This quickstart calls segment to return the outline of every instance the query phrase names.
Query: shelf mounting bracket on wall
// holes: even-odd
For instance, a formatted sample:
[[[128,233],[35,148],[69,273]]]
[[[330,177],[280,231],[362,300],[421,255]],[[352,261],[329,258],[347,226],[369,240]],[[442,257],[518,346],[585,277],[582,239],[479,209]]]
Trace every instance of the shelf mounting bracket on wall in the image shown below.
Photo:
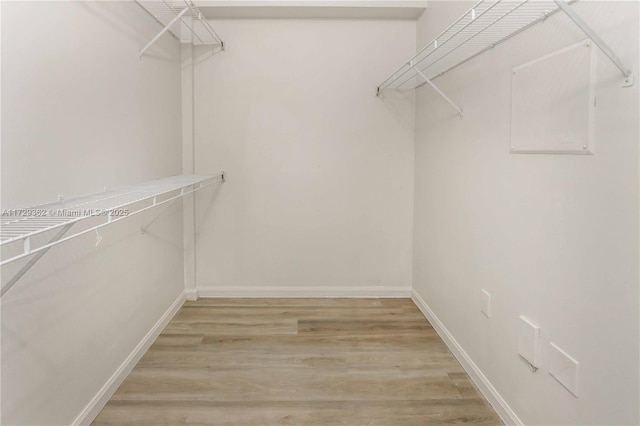
[[[380,96],[385,89],[417,88],[424,84],[429,84],[460,113],[460,109],[434,87],[433,80],[462,64],[533,26],[548,19],[552,15],[561,11],[571,20],[593,41],[624,75],[622,86],[627,87],[634,84],[634,77],[630,69],[626,67],[613,51],[575,12],[569,5],[577,0],[515,0],[511,1],[493,0],[478,0],[474,5],[434,39],[416,53],[413,57],[377,86],[376,95]]]
[[[166,32],[179,20],[189,11],[189,7],[185,7],[182,11],[177,14],[170,22],[166,24],[162,30],[155,36],[141,49],[139,54],[141,58],[147,50]]]
[[[177,39],[184,43],[192,43],[195,45],[210,45],[219,46],[223,51],[225,48],[225,44],[208,22],[200,10],[194,4],[191,0],[162,0],[158,1],[140,0],[135,1],[163,27],[139,52],[140,57],[164,34],[168,32]],[[184,31],[184,33],[189,34],[189,38],[185,39],[182,29],[189,31]],[[200,31],[197,30],[195,23],[199,23]],[[175,25],[180,21],[182,25]]]
[[[50,245],[61,239],[74,224],[75,223],[69,223],[60,228],[56,234],[50,239],[48,243],[48,247],[36,253],[19,271],[15,273],[13,277],[7,281],[7,282],[0,290],[0,296],[4,295],[6,291],[7,291],[36,263],[51,247]]]
[[[416,68],[415,71],[420,77],[424,79],[426,83],[430,85],[439,95],[457,111],[461,120],[463,117],[463,111],[432,82],[423,72]]]
[[[589,37],[622,73],[624,77],[622,84],[623,87],[628,87],[634,85],[634,79],[633,74],[630,69],[625,66],[619,58],[607,44],[598,35],[589,25],[585,23],[577,13],[563,0],[553,0],[563,12]]]
[[[12,257],[0,260],[0,267],[13,262],[30,257],[29,261],[21,268],[0,288],[0,296],[4,295],[50,248],[75,238],[95,232],[99,243],[102,238],[98,231],[102,228],[130,217],[164,205],[168,205],[184,196],[224,181],[224,172],[213,175],[180,175],[156,180],[116,190],[112,190],[24,209],[16,209],[14,214],[3,216],[0,225],[0,246],[14,246],[21,251]],[[89,224],[86,229],[80,229],[70,235],[64,236],[74,224],[87,223],[88,219],[98,220],[100,224]],[[55,233],[48,241],[42,241],[42,237]],[[26,212],[39,212],[34,216],[23,216]],[[144,229],[153,223],[156,217]]]

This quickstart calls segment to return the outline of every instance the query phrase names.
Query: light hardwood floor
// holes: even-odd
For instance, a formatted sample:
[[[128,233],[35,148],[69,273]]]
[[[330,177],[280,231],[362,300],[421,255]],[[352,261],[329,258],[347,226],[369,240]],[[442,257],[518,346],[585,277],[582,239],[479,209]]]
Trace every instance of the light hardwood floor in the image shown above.
[[[94,425],[119,424],[301,425],[381,425],[502,424],[493,410],[475,388],[464,371],[428,322],[410,299],[201,299],[196,302],[187,302],[166,328],[95,420]]]

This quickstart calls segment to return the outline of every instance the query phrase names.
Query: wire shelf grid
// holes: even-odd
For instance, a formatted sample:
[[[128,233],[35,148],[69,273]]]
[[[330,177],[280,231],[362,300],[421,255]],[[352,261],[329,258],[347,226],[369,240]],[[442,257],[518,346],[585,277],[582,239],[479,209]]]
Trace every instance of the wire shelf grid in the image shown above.
[[[429,80],[441,75],[481,53],[495,46],[558,11],[559,7],[553,0],[524,0],[518,1],[480,0],[470,9],[378,86],[378,92],[387,88],[414,88],[422,84],[422,81],[416,78],[422,72]]]
[[[123,188],[22,209],[14,209],[4,212],[0,224],[0,246],[22,241],[24,249],[19,255],[1,261],[0,265],[6,264],[46,249],[67,240],[97,229],[119,220],[171,201],[211,185],[219,179],[224,180],[224,173],[213,175],[179,175]],[[105,217],[105,222],[67,237],[33,248],[31,244],[32,237],[67,227],[81,221],[97,217]],[[121,215],[118,211],[145,201],[152,201],[149,205],[135,208]]]
[[[153,45],[162,34],[169,32],[173,37],[182,42],[191,42],[195,45],[218,45],[224,50],[225,46],[224,42],[209,23],[202,13],[191,0],[134,0],[164,28],[140,51],[140,56]],[[176,25],[179,21],[181,25]]]

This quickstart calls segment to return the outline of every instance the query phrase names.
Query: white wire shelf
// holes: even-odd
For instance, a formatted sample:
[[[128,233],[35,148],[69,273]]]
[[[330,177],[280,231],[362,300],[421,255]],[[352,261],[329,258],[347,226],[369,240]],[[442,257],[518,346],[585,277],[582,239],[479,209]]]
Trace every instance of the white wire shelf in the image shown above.
[[[423,79],[416,79],[421,73],[430,80],[441,75],[481,53],[495,46],[558,11],[559,7],[553,0],[519,1],[480,0],[471,8],[403,65],[378,86],[378,93],[387,88],[414,88],[424,84]]]
[[[224,173],[212,175],[179,175],[123,188],[28,208],[3,211],[0,223],[0,246],[22,243],[22,253],[1,261],[0,266],[10,263],[29,256],[44,252],[54,246],[87,233],[94,232],[103,227],[131,216],[173,201],[181,197],[224,180]],[[91,218],[102,218],[101,223],[62,238],[68,229],[75,224]],[[57,232],[52,240],[37,242],[34,237],[51,232]],[[8,289],[6,285],[2,290],[2,295]]]
[[[588,24],[584,22],[569,5],[578,0],[480,0],[470,9],[378,86],[376,94],[380,95],[384,89],[416,88],[428,84],[448,103],[455,109],[462,119],[463,111],[436,86],[432,80],[437,77],[547,18],[560,10],[576,24],[598,47],[623,74],[622,87],[628,87],[634,84],[634,78],[632,72]]]
[[[194,4],[191,0],[134,0],[145,10],[163,27],[161,31],[140,50],[140,57],[166,32],[169,32],[172,36],[184,43],[192,43],[195,45],[219,45],[223,51],[225,47],[225,43],[212,27],[201,12]]]

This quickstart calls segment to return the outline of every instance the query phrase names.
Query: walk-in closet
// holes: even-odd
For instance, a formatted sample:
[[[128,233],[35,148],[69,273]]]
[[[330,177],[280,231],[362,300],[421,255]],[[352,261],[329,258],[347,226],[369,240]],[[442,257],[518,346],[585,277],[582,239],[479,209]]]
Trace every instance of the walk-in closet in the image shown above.
[[[0,1],[0,423],[4,425],[381,425],[640,425],[640,116],[639,67],[640,1],[600,0],[234,0],[12,1]]]

